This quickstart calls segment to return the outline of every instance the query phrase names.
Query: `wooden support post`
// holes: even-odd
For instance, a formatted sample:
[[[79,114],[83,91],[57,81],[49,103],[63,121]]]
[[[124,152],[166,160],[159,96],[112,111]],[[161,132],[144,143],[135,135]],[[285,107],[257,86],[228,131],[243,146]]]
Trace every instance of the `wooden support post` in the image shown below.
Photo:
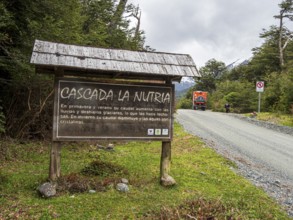
[[[160,181],[161,185],[166,186],[171,186],[176,184],[176,182],[168,173],[170,172],[171,158],[171,142],[169,141],[167,142],[162,142],[162,143],[161,162],[160,163]]]
[[[51,146],[50,160],[49,177],[50,181],[55,181],[60,177],[61,173],[61,143],[59,142],[53,142]]]
[[[160,174],[161,178],[165,176],[167,176],[170,171],[171,155],[171,142],[162,142],[162,146],[161,159],[160,170]]]
[[[53,141],[51,147],[50,157],[49,176],[49,180],[54,182],[55,181],[61,176],[61,142],[59,142]],[[64,70],[61,68],[59,68],[55,67],[55,79],[56,81],[56,77],[63,77],[64,75]],[[57,113],[57,106],[54,98],[53,122],[53,126],[55,126],[54,123],[54,117]],[[54,93],[56,93],[59,91],[58,90],[55,82],[54,84]],[[57,129],[52,129],[55,130]]]

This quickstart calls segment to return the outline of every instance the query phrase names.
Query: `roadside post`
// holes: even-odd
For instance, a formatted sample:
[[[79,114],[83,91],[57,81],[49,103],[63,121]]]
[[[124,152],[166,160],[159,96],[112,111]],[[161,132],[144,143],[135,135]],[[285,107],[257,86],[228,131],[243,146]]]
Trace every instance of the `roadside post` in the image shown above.
[[[49,179],[55,182],[61,175],[61,149],[63,141],[91,141],[104,140],[111,141],[115,140],[124,141],[162,141],[162,146],[160,168],[160,181],[163,186],[171,185],[173,178],[169,176],[171,157],[171,143],[173,136],[173,127],[175,107],[175,94],[173,82],[180,82],[182,77],[200,77],[194,62],[190,56],[185,54],[175,54],[167,53],[98,48],[64,44],[37,40],[34,45],[31,61],[38,73],[55,75],[54,92],[54,103],[52,144],[50,156]]]
[[[256,92],[258,92],[258,113],[260,113],[261,99],[261,93],[264,92],[264,81],[257,81],[256,84]]]

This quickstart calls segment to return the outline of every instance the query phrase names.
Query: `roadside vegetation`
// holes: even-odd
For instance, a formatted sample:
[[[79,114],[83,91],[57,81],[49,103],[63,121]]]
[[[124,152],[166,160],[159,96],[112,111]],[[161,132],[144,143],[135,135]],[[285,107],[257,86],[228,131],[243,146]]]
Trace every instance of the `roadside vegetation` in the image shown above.
[[[272,113],[276,115],[285,114],[293,114],[293,32],[286,26],[293,21],[293,2],[290,0],[284,0],[279,5],[279,13],[273,17],[279,21],[278,27],[273,25],[268,29],[264,29],[260,36],[264,43],[259,47],[252,49],[253,53],[252,57],[239,63],[235,57],[235,62],[230,64],[226,64],[215,59],[209,59],[204,66],[198,69],[202,77],[195,80],[196,83],[177,104],[177,108],[182,108],[191,109],[192,103],[192,92],[197,90],[209,92],[208,104],[208,108],[214,111],[224,111],[224,107],[225,103],[229,103],[231,107],[231,112],[238,113],[250,113],[258,110],[258,92],[256,92],[256,81],[264,81],[264,91],[261,95],[261,111]]]
[[[1,141],[0,164],[0,219],[289,219],[286,213],[270,198],[261,189],[254,186],[247,180],[236,174],[236,165],[216,154],[199,139],[185,132],[179,125],[175,124],[174,140],[172,144],[172,159],[171,174],[177,182],[177,186],[166,188],[159,185],[159,169],[161,146],[161,142],[143,142],[115,143],[114,151],[99,150],[94,143],[64,143],[62,150],[62,177],[58,180],[57,195],[49,199],[41,198],[37,191],[37,187],[48,179],[49,155],[49,143],[32,141],[21,142],[9,140]],[[122,178],[129,179],[130,189],[129,193],[122,193],[116,190],[114,185]],[[96,190],[96,193],[88,193],[92,189]]]
[[[275,113],[265,112],[261,112],[256,114],[255,118],[258,120],[264,121],[272,123],[279,125],[291,127],[293,127],[293,115],[291,114],[285,114]],[[252,114],[245,114],[245,116],[250,117],[252,117]]]

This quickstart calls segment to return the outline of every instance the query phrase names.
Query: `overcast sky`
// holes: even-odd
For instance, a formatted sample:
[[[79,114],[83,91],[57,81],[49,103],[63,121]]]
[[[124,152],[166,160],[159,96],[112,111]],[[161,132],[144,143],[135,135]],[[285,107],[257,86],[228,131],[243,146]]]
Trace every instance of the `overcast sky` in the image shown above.
[[[223,61],[227,65],[239,59],[242,60],[249,59],[252,55],[251,49],[259,46],[263,43],[259,36],[263,28],[268,29],[272,25],[278,25],[278,20],[272,17],[279,13],[279,4],[282,0],[128,0],[128,2],[140,6],[142,12],[141,25],[141,29],[145,31],[146,39],[146,44],[160,52],[164,52],[190,54],[194,60],[198,68],[202,67],[210,59],[214,58],[219,61]]]

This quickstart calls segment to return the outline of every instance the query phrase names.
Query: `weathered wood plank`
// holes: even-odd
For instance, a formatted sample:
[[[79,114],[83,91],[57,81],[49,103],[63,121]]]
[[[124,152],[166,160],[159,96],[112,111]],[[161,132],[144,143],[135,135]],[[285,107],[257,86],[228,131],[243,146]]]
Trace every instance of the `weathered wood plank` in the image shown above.
[[[175,54],[155,52],[144,52],[123,50],[113,49],[97,48],[62,44],[36,40],[31,59],[31,63],[38,65],[43,65],[47,67],[54,66],[62,66],[66,71],[66,67],[70,68],[109,71],[113,71],[131,73],[136,73],[153,74],[169,76],[183,76],[196,77],[200,76],[192,59],[189,55],[183,54]]]
[[[44,65],[48,66],[49,65],[66,67],[72,67],[81,69],[104,70],[122,72],[150,73],[151,74],[175,75],[182,76],[191,76],[194,72],[194,68],[189,66],[184,66],[166,65],[150,63],[143,63],[129,62],[117,61],[94,59],[89,58],[87,59],[81,59],[77,57],[63,56],[53,56],[50,54],[46,54],[42,53],[40,54],[34,54],[31,60],[32,64],[37,62],[38,65]]]

